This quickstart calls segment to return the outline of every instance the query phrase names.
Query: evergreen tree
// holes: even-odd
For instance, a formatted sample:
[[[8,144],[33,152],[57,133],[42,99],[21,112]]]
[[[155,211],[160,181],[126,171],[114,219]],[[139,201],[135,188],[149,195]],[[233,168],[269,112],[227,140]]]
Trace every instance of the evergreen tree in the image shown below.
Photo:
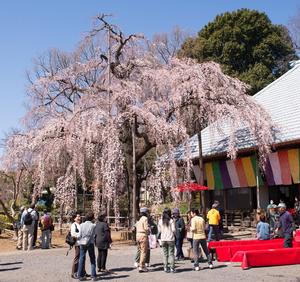
[[[232,12],[227,12],[216,17],[213,22],[208,23],[198,34],[197,38],[191,38],[186,41],[179,52],[179,56],[184,56],[196,59],[200,62],[207,61],[214,61],[221,64],[223,71],[227,74],[238,78],[251,86],[250,94],[254,94],[287,71],[289,66],[288,62],[296,58],[295,51],[291,39],[287,30],[283,25],[273,25],[266,14],[255,10],[243,9]]]

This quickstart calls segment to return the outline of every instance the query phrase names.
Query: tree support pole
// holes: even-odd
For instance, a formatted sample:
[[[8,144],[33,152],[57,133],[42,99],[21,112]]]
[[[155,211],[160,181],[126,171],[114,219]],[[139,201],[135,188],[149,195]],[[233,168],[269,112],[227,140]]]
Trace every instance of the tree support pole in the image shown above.
[[[133,162],[132,173],[132,225],[133,227],[137,219],[137,204],[136,200],[137,196],[136,177],[136,161],[135,142],[135,133],[136,121],[136,117],[133,118],[132,133],[132,150],[133,148],[132,157]]]

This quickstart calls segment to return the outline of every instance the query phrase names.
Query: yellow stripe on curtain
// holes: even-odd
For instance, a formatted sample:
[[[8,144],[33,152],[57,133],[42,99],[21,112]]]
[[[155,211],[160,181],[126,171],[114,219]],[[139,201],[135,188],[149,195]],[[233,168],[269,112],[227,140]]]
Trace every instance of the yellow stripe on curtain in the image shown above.
[[[299,164],[299,149],[291,149],[289,150],[288,151],[288,157],[291,173],[293,180],[294,183],[300,183]]]
[[[243,159],[242,157],[242,162],[243,166],[247,181],[249,187],[255,187],[256,185],[256,181],[255,172],[254,172],[252,164],[251,159],[250,157],[244,157]]]
[[[211,191],[212,190],[215,188],[215,183],[214,179],[212,163],[210,161],[209,163],[205,163],[205,168],[207,179],[207,185]]]

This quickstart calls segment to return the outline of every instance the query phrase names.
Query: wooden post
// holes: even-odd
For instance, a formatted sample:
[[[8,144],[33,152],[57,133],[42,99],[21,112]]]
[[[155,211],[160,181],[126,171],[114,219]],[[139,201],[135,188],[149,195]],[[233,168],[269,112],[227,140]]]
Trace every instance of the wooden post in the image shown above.
[[[110,216],[110,201],[111,200],[107,199],[107,209],[106,213],[107,219],[107,223],[110,224],[111,223]]]
[[[198,140],[199,158],[199,183],[200,185],[204,185],[204,176],[203,161],[202,150],[202,146],[201,129],[199,134],[198,132]],[[200,210],[201,210],[204,217],[206,217],[206,208],[205,195],[205,191],[201,191],[200,194],[201,198],[200,205]]]
[[[59,221],[59,225],[60,235],[62,235],[63,231],[62,233],[63,218],[64,204],[61,204],[60,208]]]
[[[260,209],[260,197],[259,192],[260,194],[259,183],[259,170],[258,155],[256,151],[255,153],[256,169],[256,186],[257,202],[257,209]]]
[[[82,205],[83,209],[83,213],[85,216],[85,189],[83,189],[83,207]]]

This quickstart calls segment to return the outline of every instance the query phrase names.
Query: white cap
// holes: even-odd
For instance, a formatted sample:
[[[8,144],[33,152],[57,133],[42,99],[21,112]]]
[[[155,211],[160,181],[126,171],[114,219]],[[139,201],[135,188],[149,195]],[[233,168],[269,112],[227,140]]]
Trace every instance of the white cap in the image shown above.
[[[277,207],[280,208],[285,208],[286,210],[286,206],[285,203],[279,203]]]

